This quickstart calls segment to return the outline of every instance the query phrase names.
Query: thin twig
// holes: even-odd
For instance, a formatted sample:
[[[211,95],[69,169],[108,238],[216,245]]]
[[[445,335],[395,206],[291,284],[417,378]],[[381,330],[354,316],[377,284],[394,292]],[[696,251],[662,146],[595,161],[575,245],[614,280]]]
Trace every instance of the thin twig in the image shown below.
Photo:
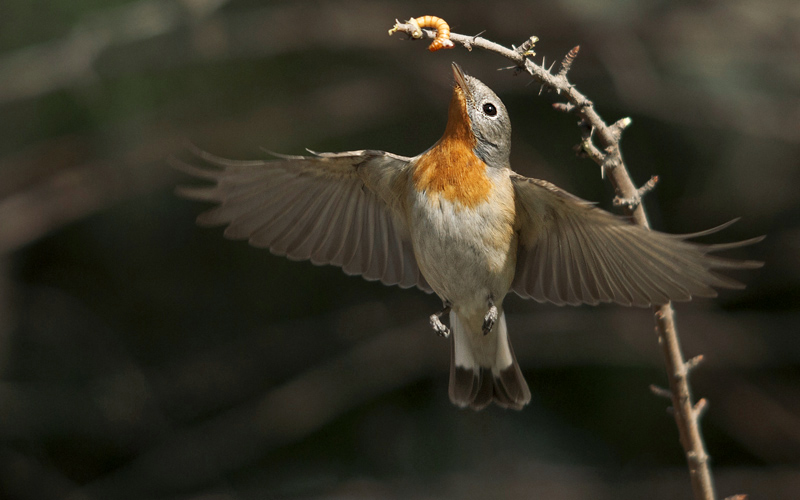
[[[510,60],[533,77],[535,82],[564,96],[568,103],[556,105],[556,109],[576,114],[581,120],[582,137],[580,152],[600,165],[603,176],[607,175],[616,192],[616,196],[622,200],[639,200],[642,195],[630,178],[619,147],[622,130],[630,124],[630,120],[626,118],[608,126],[595,110],[593,103],[568,81],[567,72],[578,54],[577,46],[565,57],[558,72],[554,74],[543,66],[537,64],[523,52],[508,48],[481,37],[469,37],[452,32],[450,37],[454,42],[470,49],[477,47],[497,53]],[[670,303],[654,308],[657,335],[665,363],[669,381],[669,390],[674,416],[679,432],[680,440],[687,458],[695,500],[715,500],[715,494],[708,456],[699,427],[699,417],[705,402],[694,408],[688,377],[691,366],[684,360],[675,324],[674,312]],[[643,205],[638,203],[622,205],[635,223],[645,227],[650,227]],[[395,30],[410,34],[412,25],[398,23]],[[423,30],[423,38],[435,38],[436,32],[432,30]]]
[[[640,204],[643,197],[648,193],[654,189],[659,180],[658,176],[653,176],[643,185],[637,189],[636,195],[632,198],[623,199],[617,195],[613,200],[614,206],[623,206],[630,210],[634,209]],[[692,359],[700,358],[698,361],[702,360],[702,355]]]

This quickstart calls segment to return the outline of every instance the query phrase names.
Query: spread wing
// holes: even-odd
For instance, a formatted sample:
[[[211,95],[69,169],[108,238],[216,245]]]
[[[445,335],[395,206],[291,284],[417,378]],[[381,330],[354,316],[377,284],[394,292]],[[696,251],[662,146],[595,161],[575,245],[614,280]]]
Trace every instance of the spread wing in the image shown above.
[[[595,207],[547,182],[515,175],[511,177],[515,190],[518,222],[520,234],[516,273],[512,288],[520,296],[541,302],[548,301],[559,305],[587,303],[614,302],[625,305],[647,306],[687,300],[694,296],[711,297],[717,295],[713,288],[744,288],[740,282],[714,272],[719,269],[759,268],[764,263],[728,259],[716,256],[712,252],[745,246],[760,241],[763,237],[727,244],[705,245],[688,242],[688,238],[710,234],[731,225],[733,221],[713,229],[689,235],[672,235],[649,230]]]
[[[356,151],[341,153],[323,153],[312,156],[283,156],[271,161],[237,161],[224,159],[196,149],[191,150],[203,166],[195,166],[172,157],[171,164],[179,170],[193,176],[213,181],[214,185],[197,187],[179,186],[177,194],[193,199],[218,203],[216,207],[201,214],[196,221],[203,226],[227,226],[224,235],[232,239],[246,239],[252,245],[295,260],[308,260],[317,265],[330,264],[342,267],[347,274],[361,275],[366,279],[407,288],[415,285],[430,293],[430,288],[418,268],[397,197],[393,195],[392,185],[404,172],[410,159],[379,151]]]

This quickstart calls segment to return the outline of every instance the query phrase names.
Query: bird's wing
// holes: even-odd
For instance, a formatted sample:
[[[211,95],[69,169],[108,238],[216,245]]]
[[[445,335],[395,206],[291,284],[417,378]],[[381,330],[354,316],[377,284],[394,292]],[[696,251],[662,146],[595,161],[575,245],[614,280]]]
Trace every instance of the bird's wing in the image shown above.
[[[511,288],[520,296],[562,305],[594,304],[606,302],[640,306],[659,305],[667,302],[688,300],[695,296],[711,297],[717,295],[713,288],[743,288],[741,283],[715,272],[719,269],[758,268],[764,263],[729,259],[716,256],[712,252],[740,247],[760,241],[763,237],[727,244],[705,245],[688,242],[688,238],[710,234],[729,226],[733,221],[708,231],[687,235],[672,235],[649,230],[598,208],[544,181],[513,175],[512,180],[515,188],[519,245],[515,278]]]
[[[282,156],[272,161],[237,161],[224,159],[194,148],[190,150],[204,166],[197,166],[172,157],[171,164],[184,173],[214,182],[214,185],[197,187],[181,186],[177,194],[188,198],[217,203],[216,207],[201,214],[196,221],[203,226],[226,225],[225,236],[232,239],[246,239],[252,245],[295,260],[309,260],[316,265],[329,264],[339,266],[348,274],[361,275],[366,279],[407,288],[415,285],[430,293],[430,288],[418,268],[397,196],[392,189],[411,159],[379,151],[356,151],[341,153],[322,153],[311,156]]]

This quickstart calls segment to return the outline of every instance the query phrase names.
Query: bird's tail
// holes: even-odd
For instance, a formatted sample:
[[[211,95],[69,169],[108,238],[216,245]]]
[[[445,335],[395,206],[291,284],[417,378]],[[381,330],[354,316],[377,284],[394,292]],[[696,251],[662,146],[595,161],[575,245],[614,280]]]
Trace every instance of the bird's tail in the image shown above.
[[[497,321],[490,332],[484,336],[482,329],[482,318],[467,318],[454,311],[450,311],[450,325],[453,335],[453,341],[451,345],[451,367],[449,389],[450,399],[455,405],[479,410],[494,402],[504,408],[520,409],[530,401],[531,395],[526,382],[521,372],[508,338],[505,315],[501,308]]]

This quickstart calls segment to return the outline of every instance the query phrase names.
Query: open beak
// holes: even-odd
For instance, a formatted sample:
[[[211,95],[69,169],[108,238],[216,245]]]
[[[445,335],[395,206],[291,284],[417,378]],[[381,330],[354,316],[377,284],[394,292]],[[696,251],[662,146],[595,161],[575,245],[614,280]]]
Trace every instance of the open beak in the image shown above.
[[[468,101],[473,101],[473,97],[469,88],[466,81],[465,76],[459,65],[453,61],[452,66],[453,73],[456,83],[461,89],[464,93]]]

